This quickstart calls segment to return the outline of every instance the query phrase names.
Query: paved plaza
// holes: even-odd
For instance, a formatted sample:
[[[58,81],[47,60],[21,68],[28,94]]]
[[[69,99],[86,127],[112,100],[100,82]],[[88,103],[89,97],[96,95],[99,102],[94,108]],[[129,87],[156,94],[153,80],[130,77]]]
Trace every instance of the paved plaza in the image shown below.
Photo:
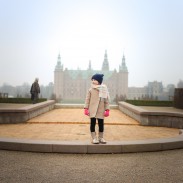
[[[67,109],[62,108],[58,109],[55,109],[34,118],[33,118],[25,123],[17,124],[0,124],[0,131],[1,137],[10,138],[42,140],[47,140],[70,141],[74,140],[85,141],[90,140],[90,134],[89,127],[90,119],[83,114],[83,109]],[[120,111],[116,109],[111,109],[109,118],[105,118],[105,139],[108,141],[122,141],[150,139],[166,138],[178,136],[179,132],[179,129],[160,127],[154,127],[140,126],[137,121],[129,117]],[[25,104],[18,106],[17,104],[16,107],[22,107],[26,105]],[[14,107],[13,105],[9,105],[9,108]],[[98,128],[96,125],[96,132]],[[8,108],[8,106],[3,106]]]

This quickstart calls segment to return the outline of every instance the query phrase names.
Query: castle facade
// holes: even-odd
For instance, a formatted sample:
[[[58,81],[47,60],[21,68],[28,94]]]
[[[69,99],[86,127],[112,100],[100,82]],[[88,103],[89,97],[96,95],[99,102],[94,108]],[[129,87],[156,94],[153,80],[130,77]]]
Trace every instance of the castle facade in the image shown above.
[[[113,70],[113,71],[109,69],[109,64],[108,60],[107,51],[105,51],[103,63],[101,69],[102,70],[93,70],[91,65],[91,61],[89,61],[88,69],[84,70],[79,70],[81,69],[74,70],[64,69],[61,61],[61,57],[59,53],[57,63],[55,67],[54,74],[54,94],[57,100],[58,101],[62,103],[83,103],[85,99],[87,90],[90,88],[91,82],[91,78],[93,74],[100,73],[104,74],[104,78],[103,83],[107,85],[110,94],[111,102],[115,102],[116,97],[127,97],[128,93],[128,71],[125,60],[125,56],[123,55],[121,64],[119,66],[119,71],[115,70]]]

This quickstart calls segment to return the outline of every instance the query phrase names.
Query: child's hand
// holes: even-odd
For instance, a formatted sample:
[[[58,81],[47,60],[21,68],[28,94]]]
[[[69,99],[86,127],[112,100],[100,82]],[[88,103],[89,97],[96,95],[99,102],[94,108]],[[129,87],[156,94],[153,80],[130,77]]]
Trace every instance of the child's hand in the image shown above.
[[[104,116],[107,117],[109,116],[109,110],[107,110],[104,112]]]
[[[89,115],[89,111],[86,107],[84,110],[84,114],[88,116]]]

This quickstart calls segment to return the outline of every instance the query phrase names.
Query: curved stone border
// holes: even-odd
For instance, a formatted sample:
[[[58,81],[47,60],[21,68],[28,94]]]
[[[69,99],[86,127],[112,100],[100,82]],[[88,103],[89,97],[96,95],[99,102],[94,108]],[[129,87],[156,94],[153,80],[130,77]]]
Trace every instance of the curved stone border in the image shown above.
[[[0,109],[0,124],[9,124],[26,122],[28,120],[39,115],[49,111],[53,109],[54,109],[55,101],[53,100],[50,100],[43,102],[26,106],[25,107],[17,108]]]
[[[182,129],[183,127],[183,113],[179,112],[171,112],[153,111],[148,111],[140,107],[124,102],[119,102],[119,110],[136,120],[142,125],[146,126],[150,126],[165,127]]]
[[[176,137],[160,139],[139,140],[129,141],[110,141],[104,145],[100,144],[94,145],[87,141],[59,141],[37,140],[22,139],[6,138],[0,138],[0,150],[14,150],[18,151],[39,152],[64,153],[84,153],[82,154],[91,153],[117,153],[148,152],[168,150],[177,149],[183,148],[183,130],[180,130],[180,134]],[[183,114],[177,113],[153,112],[148,112],[141,108],[128,104],[122,105],[125,103],[119,103],[119,109],[125,113],[138,121],[143,125],[160,126],[179,128],[183,128]],[[26,118],[30,118],[50,110],[54,108],[54,101],[45,102],[47,103],[37,104],[30,107],[24,108],[14,111],[16,109],[8,110],[11,112],[15,112],[21,114],[22,112],[26,114]],[[151,124],[151,119],[156,119],[155,124]],[[170,116],[173,121],[167,122],[168,117],[170,120]],[[5,113],[8,111],[0,111]],[[178,116],[179,121],[176,122]],[[23,121],[25,120],[23,117]]]
[[[171,138],[159,139],[144,140],[124,141],[111,141],[104,145],[102,144],[92,144],[88,141],[58,141],[36,140],[21,139],[5,138],[0,138],[0,149],[3,150],[13,150],[18,151],[35,152],[39,152],[62,153],[74,153],[87,154],[120,153],[130,153],[145,152],[162,151],[167,150],[178,149],[183,148],[183,134],[181,129],[180,131],[180,135],[176,137]]]

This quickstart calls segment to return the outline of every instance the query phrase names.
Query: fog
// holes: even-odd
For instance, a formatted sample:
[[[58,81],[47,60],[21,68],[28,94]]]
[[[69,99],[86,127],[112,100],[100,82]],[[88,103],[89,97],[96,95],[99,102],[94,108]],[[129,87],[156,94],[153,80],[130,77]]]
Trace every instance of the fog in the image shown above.
[[[72,69],[80,69],[84,70],[88,68],[89,59],[93,69],[101,69],[105,51],[107,49],[110,70],[118,69],[122,61],[123,53],[126,58],[126,63],[129,73],[129,86],[134,86],[141,87],[145,85],[150,81],[161,81],[164,85],[171,84],[177,84],[180,79],[183,79],[182,71],[183,63],[183,20],[183,1],[181,0],[114,0],[70,0],[66,1],[62,0],[0,0],[0,21],[1,25],[0,34],[0,86],[6,83],[14,86],[26,83],[32,83],[37,76],[40,84],[47,85],[54,80],[54,70],[59,52],[61,56],[61,61],[65,68]]]

